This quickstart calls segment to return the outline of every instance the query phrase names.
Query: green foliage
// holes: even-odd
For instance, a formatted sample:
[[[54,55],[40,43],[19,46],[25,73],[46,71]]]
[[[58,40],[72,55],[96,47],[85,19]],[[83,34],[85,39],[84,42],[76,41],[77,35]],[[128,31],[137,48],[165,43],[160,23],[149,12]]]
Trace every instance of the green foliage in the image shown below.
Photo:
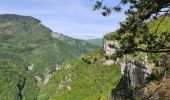
[[[56,100],[54,99],[62,100],[95,100],[99,99],[102,100],[102,98],[109,99],[113,85],[116,85],[117,82],[120,78],[121,77],[120,72],[118,65],[112,65],[106,66],[108,65],[103,65],[103,62],[99,52],[96,51],[91,53],[75,59],[70,61],[65,62],[65,63],[61,69],[54,74],[52,78],[47,85],[45,85],[40,91],[38,100],[43,100],[49,99]],[[97,59],[93,63],[89,64],[84,61],[84,59],[89,58],[89,60],[91,55],[91,60]],[[62,89],[58,87],[61,86],[61,82],[63,84],[65,88]],[[72,65],[71,66],[69,69],[65,67],[68,64]],[[65,87],[70,86],[71,89],[70,90]],[[66,81],[70,79],[72,81],[68,82]],[[72,77],[68,77],[69,75]]]
[[[31,100],[36,99],[38,94],[39,88],[35,80],[35,75],[41,75],[46,72],[50,70],[54,70],[56,64],[61,64],[66,60],[71,59],[80,55],[81,54],[86,53],[95,49],[98,48],[98,47],[85,42],[81,40],[77,40],[67,37],[67,39],[65,40],[61,40],[57,38],[53,38],[51,35],[51,30],[43,25],[41,23],[39,20],[28,16],[11,15],[5,14],[7,15],[0,15],[0,100],[14,100],[19,97],[20,94],[17,85],[19,82],[19,77],[22,76],[26,77],[26,79],[24,87],[21,92],[22,95],[24,100]],[[27,70],[26,65],[30,65],[31,64],[35,65],[32,71]]]
[[[105,39],[110,40],[115,40],[115,32],[109,32],[111,33],[107,33],[104,37]]]
[[[161,54],[157,53],[159,54],[148,54],[148,57],[151,62],[152,60],[154,64],[155,63],[159,61],[160,61],[161,57]]]
[[[89,55],[91,56],[82,57],[82,61],[84,61],[85,63],[92,64],[96,64],[94,63],[98,62],[99,58],[95,57],[97,56],[93,56]]]
[[[103,16],[107,16],[111,14],[113,10],[114,11],[121,11],[122,5],[129,4],[130,4],[130,7],[124,11],[126,15],[126,20],[120,23],[120,27],[115,34],[114,39],[118,40],[120,44],[120,49],[122,49],[116,53],[123,55],[124,54],[128,54],[133,53],[136,51],[153,53],[157,53],[170,52],[170,42],[169,21],[169,14],[170,10],[169,7],[170,1],[168,0],[162,0],[164,1],[156,0],[121,0],[120,3],[113,7],[108,7],[107,4],[103,4],[105,3],[104,1],[106,0],[96,0],[96,4],[94,6],[93,10],[97,10],[102,9],[102,14]],[[153,24],[147,24],[147,22],[152,19],[156,19],[155,20],[150,22]]]
[[[140,52],[154,53],[151,55],[155,55],[155,58],[157,54],[155,54],[156,53],[163,53],[165,49],[165,52],[168,52],[169,49],[167,48],[170,44],[169,37],[170,33],[169,29],[170,23],[170,17],[168,14],[167,16],[163,16],[158,18],[155,20],[151,20],[146,23],[139,28],[138,29],[139,33],[136,34],[136,36],[131,33],[127,32],[123,35],[119,34],[119,32],[113,32],[106,34],[104,38],[108,40],[117,40],[120,44],[120,49],[117,51],[115,56],[120,56],[124,54],[133,53],[137,51]],[[160,26],[158,27],[154,27],[158,25]],[[154,31],[157,30],[156,32]],[[143,32],[146,31],[148,32]]]
[[[165,72],[165,68],[155,68],[151,70],[153,71],[152,72],[150,76],[148,76],[147,80],[148,82],[156,80],[161,80]]]

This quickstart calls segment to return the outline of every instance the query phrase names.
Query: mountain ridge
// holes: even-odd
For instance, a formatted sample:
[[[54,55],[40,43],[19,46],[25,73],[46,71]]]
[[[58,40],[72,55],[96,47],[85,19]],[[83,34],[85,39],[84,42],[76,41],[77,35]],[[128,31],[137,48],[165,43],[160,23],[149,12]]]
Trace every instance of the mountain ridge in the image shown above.
[[[27,16],[23,16],[12,14],[1,14],[0,17],[0,73],[0,89],[1,87],[0,95],[0,99],[4,100],[9,99],[7,100],[20,99],[27,99],[31,100],[35,99],[38,93],[39,89],[38,82],[46,82],[50,79],[45,75],[51,71],[56,70],[57,65],[61,64],[68,59],[72,59],[82,54],[87,53],[94,50],[98,48],[98,46],[93,45],[80,40],[81,41],[71,38],[67,37],[63,40],[58,39],[51,36],[52,30],[41,23],[41,21],[33,17]],[[46,76],[47,80],[43,80]]]

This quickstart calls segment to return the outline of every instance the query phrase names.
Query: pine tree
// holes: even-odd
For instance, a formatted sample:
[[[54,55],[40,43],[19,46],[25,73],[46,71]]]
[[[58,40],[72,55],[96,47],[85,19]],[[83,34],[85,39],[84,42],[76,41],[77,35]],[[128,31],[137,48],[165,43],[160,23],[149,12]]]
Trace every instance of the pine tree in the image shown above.
[[[119,4],[115,7],[109,7],[105,6],[104,1],[105,0],[100,0],[102,1],[96,1],[96,4],[94,5],[93,10],[97,10],[101,9],[103,10],[102,13],[103,16],[108,16],[114,11],[121,11],[124,5],[128,4],[129,5],[130,4],[129,8],[124,12],[126,15],[127,16],[125,21],[121,22],[120,25],[121,26],[114,35],[114,39],[119,41],[120,45],[120,49],[117,53],[117,56],[122,56],[120,55],[132,53],[138,51],[142,52],[155,53],[170,52],[170,33],[168,32],[159,33],[159,35],[157,35],[158,33],[158,29],[161,24],[167,16],[170,16],[170,0],[121,0]],[[158,17],[160,19],[158,24],[156,25],[155,26],[155,30],[152,32],[149,31],[149,27],[147,26],[147,22],[153,19],[157,20]]]

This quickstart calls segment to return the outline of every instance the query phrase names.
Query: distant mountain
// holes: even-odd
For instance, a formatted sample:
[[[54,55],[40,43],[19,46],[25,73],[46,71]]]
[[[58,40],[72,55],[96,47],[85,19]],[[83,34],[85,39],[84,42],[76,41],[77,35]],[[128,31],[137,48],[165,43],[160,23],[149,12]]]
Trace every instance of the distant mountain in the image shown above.
[[[98,46],[101,47],[103,46],[103,39],[101,38],[96,38],[98,39],[93,39],[85,40],[90,43]]]
[[[65,61],[76,57],[82,54],[87,53],[99,47],[98,46],[88,43],[82,40],[75,39],[55,32],[43,25],[42,25],[41,21],[35,18],[28,16],[23,16],[12,14],[5,14],[0,16],[0,100],[5,100],[26,99],[31,100],[36,99],[38,91],[39,91],[38,82],[45,78],[42,76],[45,75],[50,71],[55,70],[56,66],[60,65]]]

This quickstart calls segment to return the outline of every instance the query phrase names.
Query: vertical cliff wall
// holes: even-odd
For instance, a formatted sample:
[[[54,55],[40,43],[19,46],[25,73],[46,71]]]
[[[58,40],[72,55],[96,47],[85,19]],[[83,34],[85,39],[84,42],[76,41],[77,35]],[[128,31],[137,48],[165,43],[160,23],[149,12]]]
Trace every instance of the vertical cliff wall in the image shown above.
[[[133,54],[125,55],[123,55],[123,57],[115,59],[113,56],[120,47],[118,41],[116,41],[104,39],[103,42],[103,55],[106,59],[106,64],[110,64],[108,62],[119,64],[121,70],[122,78],[118,84],[118,85],[115,89],[113,94],[112,92],[112,99],[120,100],[124,100],[124,98],[129,98],[132,96],[139,96],[142,94],[138,92],[140,91],[136,91],[134,90],[138,87],[144,86],[147,84],[148,78],[152,73],[152,70],[156,67],[165,67],[167,59],[166,54],[160,54],[160,59],[157,61],[155,61],[151,60],[149,54],[145,53],[137,52]]]
[[[113,41],[105,39],[104,38],[103,46],[104,44],[103,49],[103,55],[107,58],[106,63],[107,61],[107,60],[111,61],[112,59],[113,63],[118,63],[120,66],[121,71],[122,75],[122,76],[124,79],[128,87],[135,87],[139,85],[144,85],[145,83],[145,81],[148,75],[151,74],[151,71],[154,65],[154,63],[149,63],[147,54],[143,53],[138,53],[138,56],[132,55],[125,55],[121,58],[117,58],[115,59],[111,56],[120,48],[119,45],[118,41]]]

